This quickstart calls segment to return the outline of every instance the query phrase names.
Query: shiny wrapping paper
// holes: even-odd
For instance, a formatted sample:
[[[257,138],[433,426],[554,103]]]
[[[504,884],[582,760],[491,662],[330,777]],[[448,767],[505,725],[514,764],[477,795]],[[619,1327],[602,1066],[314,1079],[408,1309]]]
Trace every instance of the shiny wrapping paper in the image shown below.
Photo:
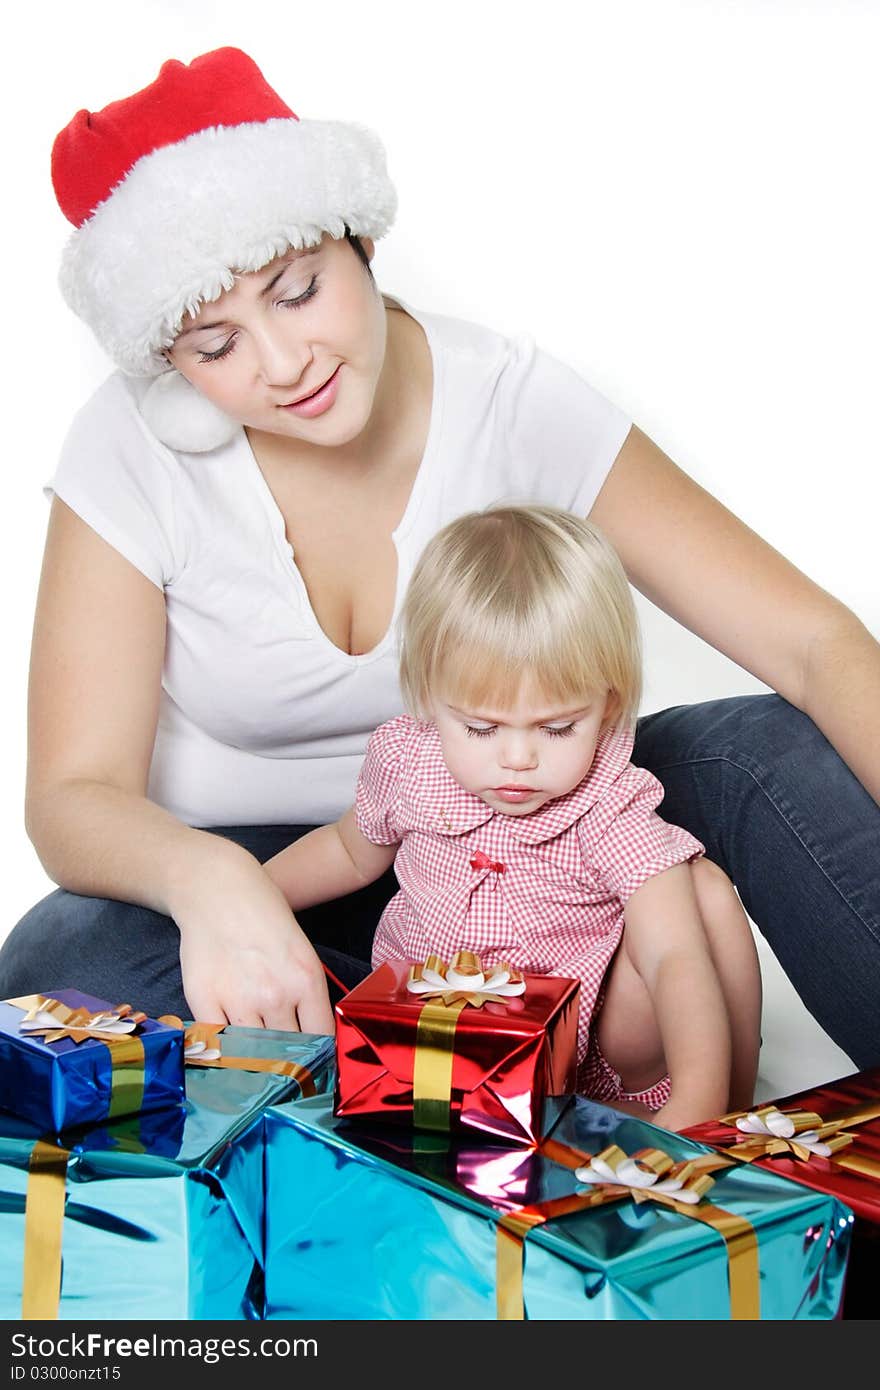
[[[575,1085],[578,981],[526,975],[527,989],[520,997],[485,1003],[479,1008],[467,1006],[457,1013],[407,993],[408,961],[385,962],[336,1004],[338,1069],[334,1109],[339,1116],[451,1131],[478,1131],[482,1138],[507,1144],[534,1144],[551,1098],[567,1096]],[[434,1099],[420,1109],[419,1085],[436,1062],[439,1068],[441,1101]],[[425,1022],[433,1013],[433,1035],[426,1034]],[[426,1108],[433,1110],[433,1118],[425,1120]]]
[[[295,1106],[275,1105],[266,1112],[266,1319],[438,1320],[442,1319],[623,1320],[833,1319],[840,1303],[852,1217],[843,1204],[758,1168],[727,1163],[708,1148],[579,1097],[565,1110],[539,1149],[502,1148],[462,1136],[448,1137],[352,1123],[334,1116],[328,1098],[317,1097]],[[688,1211],[628,1194],[598,1206],[559,1153],[599,1154],[613,1144],[631,1155],[644,1148],[663,1149],[672,1159],[719,1165],[705,1202]],[[563,1211],[517,1237],[532,1215],[550,1202]]]
[[[185,1104],[41,1139],[38,1129],[0,1115],[0,1318],[53,1317],[75,1320],[146,1319],[250,1319],[262,1316],[264,1195],[262,1112],[269,1103],[296,1098],[302,1090],[291,1077],[261,1071],[187,1066]],[[222,1035],[224,1053],[233,1057],[281,1059],[306,1067],[315,1090],[329,1089],[333,1082],[334,1044],[329,1037],[229,1027]],[[54,1202],[59,1202],[62,1269],[59,1300],[56,1292],[53,1311],[26,1310],[26,1294],[46,1262],[39,1245],[39,1222],[54,1224]],[[34,1196],[41,1179],[60,1159],[60,1188]]]
[[[856,1217],[842,1315],[847,1319],[880,1317],[880,1067],[837,1080],[772,1102],[779,1111],[813,1112],[825,1125],[835,1125],[838,1137],[848,1134],[852,1139],[825,1157],[808,1151],[803,1157],[781,1145],[778,1152],[754,1158],[751,1163],[824,1193],[837,1196],[851,1208]],[[754,1137],[739,1131],[734,1122],[718,1120],[693,1127],[686,1132],[699,1141],[727,1152]],[[857,1120],[873,1111],[871,1118]]]
[[[132,1035],[142,1043],[142,1055],[132,1064],[121,1065],[113,1053],[118,1044],[91,1038],[78,1042],[67,1036],[53,1042],[23,1035],[18,1028],[27,1011],[8,1001],[0,1001],[0,1108],[50,1133],[75,1125],[98,1122],[123,1114],[179,1105],[183,1097],[183,1038],[180,1031],[147,1018]],[[114,1005],[73,989],[55,991],[51,997],[66,1005],[94,1012],[113,1009]],[[127,1038],[121,1038],[121,1047],[127,1046]]]

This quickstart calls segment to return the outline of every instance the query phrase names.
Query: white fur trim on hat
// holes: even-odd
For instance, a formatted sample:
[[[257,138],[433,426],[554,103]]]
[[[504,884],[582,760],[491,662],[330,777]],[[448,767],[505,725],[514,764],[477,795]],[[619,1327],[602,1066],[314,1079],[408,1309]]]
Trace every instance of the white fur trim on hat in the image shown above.
[[[157,375],[168,370],[162,353],[175,339],[185,316],[233,285],[233,271],[255,271],[291,247],[298,249],[317,244],[325,232],[339,239],[347,226],[353,234],[379,239],[392,223],[397,202],[379,139],[368,129],[347,123],[281,119],[205,129],[142,157],[96,211],[68,240],[59,274],[62,293],[72,309],[87,322],[110,357],[129,375]]]
[[[148,388],[140,404],[140,413],[151,430],[162,443],[173,449],[188,452],[207,452],[229,442],[240,428],[240,424],[225,414],[174,369],[156,378]]]

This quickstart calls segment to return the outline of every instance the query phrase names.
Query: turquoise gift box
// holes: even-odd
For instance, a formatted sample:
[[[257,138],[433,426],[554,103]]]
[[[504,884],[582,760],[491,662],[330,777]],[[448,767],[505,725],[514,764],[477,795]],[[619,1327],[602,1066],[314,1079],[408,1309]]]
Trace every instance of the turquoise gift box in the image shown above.
[[[262,1317],[264,1193],[262,1112],[269,1104],[333,1087],[335,1048],[331,1037],[228,1026],[220,1037],[222,1059],[205,1066],[186,1066],[186,1104],[48,1137],[12,1116],[0,1115],[0,1311],[1,1318],[120,1319],[249,1319]],[[251,1062],[280,1070],[248,1070]]]
[[[274,1105],[266,1111],[266,1319],[507,1319],[626,1320],[833,1319],[839,1311],[853,1215],[840,1201],[753,1167],[732,1166],[707,1147],[581,1098],[574,1099],[543,1143],[531,1150],[465,1145],[437,1135],[396,1133],[333,1117],[331,1098],[321,1096],[293,1105]],[[582,1182],[576,1170],[587,1168],[595,1180]]]

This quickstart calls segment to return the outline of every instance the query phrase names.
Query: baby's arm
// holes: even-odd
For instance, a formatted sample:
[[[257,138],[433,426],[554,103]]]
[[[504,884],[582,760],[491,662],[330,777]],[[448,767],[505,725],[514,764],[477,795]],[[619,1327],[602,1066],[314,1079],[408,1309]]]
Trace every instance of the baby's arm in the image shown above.
[[[670,1101],[653,1117],[658,1124],[673,1130],[724,1112],[728,1106],[732,1053],[731,1031],[727,1007],[696,900],[690,866],[682,862],[650,878],[635,891],[626,903],[624,939],[621,947],[643,984],[651,1001],[659,1043],[671,1083]],[[619,1010],[617,1019],[605,1018],[600,1036],[603,1048],[615,1047],[607,1032],[621,1036],[632,1022],[633,1014]],[[606,1006],[614,1007],[614,990],[609,988]],[[643,1040],[648,1053],[657,1042],[648,1038]],[[639,1038],[630,1038],[629,1048],[638,1048]],[[608,1061],[618,1065],[607,1050]]]
[[[350,808],[336,823],[320,827],[294,842],[264,864],[265,871],[281,890],[293,911],[349,894],[375,881],[393,863],[398,846],[373,844],[361,833],[356,824],[354,809]]]

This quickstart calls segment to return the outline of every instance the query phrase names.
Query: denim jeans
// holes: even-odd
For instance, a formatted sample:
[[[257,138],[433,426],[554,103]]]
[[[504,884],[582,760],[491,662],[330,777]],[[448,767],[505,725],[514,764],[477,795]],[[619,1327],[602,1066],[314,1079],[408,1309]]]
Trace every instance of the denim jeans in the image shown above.
[[[737,697],[673,708],[640,719],[632,762],[652,770],[666,789],[659,814],[691,831],[735,883],[747,912],[767,940],[810,1013],[859,1068],[880,1064],[880,809],[809,718],[776,695]],[[179,969],[179,937],[173,921],[143,907],[56,891],[34,907],[15,927],[0,950],[0,998],[73,986],[110,1000],[129,1000],[152,1015],[165,1012],[188,1015]],[[365,974],[375,923],[396,885],[393,872],[352,896],[299,913],[297,917],[334,974],[347,986]],[[311,827],[303,826],[216,828],[264,860]]]

